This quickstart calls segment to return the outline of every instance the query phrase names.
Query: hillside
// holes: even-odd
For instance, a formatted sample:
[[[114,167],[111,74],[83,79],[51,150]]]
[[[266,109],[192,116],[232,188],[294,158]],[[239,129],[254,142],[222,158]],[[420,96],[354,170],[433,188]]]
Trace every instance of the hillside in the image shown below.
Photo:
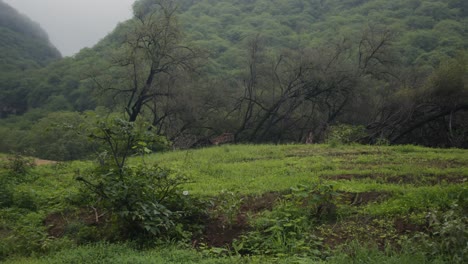
[[[128,168],[140,170],[143,163],[153,169],[150,174],[165,177],[153,165],[172,170],[173,181],[182,175],[188,179],[184,184],[166,193],[171,197],[164,204],[176,202],[185,212],[181,215],[160,215],[162,208],[155,209],[159,218],[171,217],[169,222],[159,222],[161,233],[139,237],[128,244],[93,243],[99,241],[123,241],[128,230],[120,226],[119,213],[108,208],[106,204],[99,201],[88,184],[76,180],[77,175],[92,174],[94,163],[77,161],[28,168],[24,174],[12,169],[0,169],[1,194],[0,207],[0,259],[12,263],[73,263],[78,262],[101,263],[105,262],[126,263],[289,263],[396,263],[466,263],[467,221],[467,164],[467,150],[425,148],[413,146],[390,147],[314,145],[227,145],[198,150],[182,151],[132,158]],[[145,174],[131,176],[122,190],[117,185],[105,190],[109,195],[124,195],[118,191],[135,190],[144,181],[149,180],[146,191],[157,190],[165,180],[143,179]],[[11,258],[32,255],[45,254],[44,258]],[[145,250],[141,251],[131,245],[142,243],[143,238]],[[139,212],[147,215],[148,203]],[[178,224],[165,231],[171,221]],[[3,164],[10,164],[4,157]],[[143,217],[135,222],[146,221]]]
[[[50,42],[46,32],[36,23],[32,21],[27,17],[19,13],[19,12],[2,1],[0,1],[0,32],[1,36],[0,49],[2,61],[0,62],[1,72],[17,70],[23,70],[40,66],[44,66],[54,60],[61,58],[60,53]]]
[[[468,10],[466,2],[457,0],[449,1],[432,0],[428,1],[408,1],[402,0],[390,1],[374,0],[344,1],[340,0],[308,1],[299,0],[293,1],[282,0],[266,1],[261,0],[249,1],[242,0],[230,1],[218,1],[203,0],[199,1],[182,1],[180,19],[189,38],[201,46],[209,48],[216,58],[217,66],[222,69],[231,70],[241,67],[245,40],[256,34],[260,34],[263,38],[266,46],[277,50],[286,49],[300,49],[332,43],[337,38],[357,39],[369,27],[389,29],[397,35],[396,42],[400,58],[405,65],[416,65],[432,67],[442,60],[455,56],[457,51],[468,48],[466,25]]]
[[[138,118],[148,121],[176,147],[190,148],[225,132],[233,133],[236,142],[304,142],[308,139],[318,143],[327,141],[334,126],[347,125],[356,130],[345,132],[361,143],[417,144],[438,147],[468,147],[468,90],[467,51],[468,45],[467,18],[467,2],[462,0],[415,0],[411,1],[357,0],[286,1],[242,0],[229,1],[195,0],[168,1],[140,0],[134,6],[135,18],[120,24],[92,49],[84,49],[74,57],[61,60],[28,74],[27,78],[7,77],[10,89],[3,94],[4,101],[16,106],[2,115],[17,113],[1,120],[0,134],[6,140],[0,146],[1,151],[24,150],[26,146],[34,148],[42,158],[69,159],[71,155],[62,158],[48,150],[55,143],[35,137],[43,124],[62,120],[60,111],[80,112],[106,109],[134,120]],[[171,3],[171,36],[176,36],[166,50],[144,50],[140,47],[163,47],[158,43],[144,43],[131,47],[128,40],[138,39],[136,35],[150,30],[142,30],[152,18],[161,19],[158,2]],[[187,61],[175,59],[169,67],[158,69],[156,76],[146,76],[151,63],[162,65],[181,54],[176,49],[190,51]],[[148,54],[163,54],[162,58],[148,58]],[[134,61],[134,69],[122,61]],[[80,154],[72,158],[84,157],[81,151],[69,151]],[[63,137],[43,135],[49,140]],[[55,153],[68,152],[63,147]],[[131,95],[147,91],[139,97]],[[131,54],[132,49],[138,50],[138,54]],[[139,40],[148,41],[147,35]]]
[[[20,83],[22,79],[29,75],[29,71],[43,67],[52,62],[61,58],[59,51],[51,44],[45,31],[36,23],[32,21],[4,2],[0,0],[0,118],[4,117],[12,113],[20,113],[24,112],[26,107],[25,102],[22,102],[23,98],[31,89],[31,87],[21,87]]]

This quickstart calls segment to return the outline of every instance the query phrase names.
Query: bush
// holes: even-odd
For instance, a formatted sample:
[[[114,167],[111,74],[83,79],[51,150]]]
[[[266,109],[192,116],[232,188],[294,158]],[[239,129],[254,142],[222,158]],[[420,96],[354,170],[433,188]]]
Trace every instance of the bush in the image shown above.
[[[123,238],[138,239],[156,237],[160,238],[171,233],[177,233],[177,221],[182,218],[187,200],[182,194],[181,185],[188,181],[185,177],[173,171],[156,166],[147,166],[144,161],[139,165],[135,166],[128,165],[127,161],[130,155],[136,154],[142,157],[151,151],[147,148],[158,140],[158,136],[152,133],[148,124],[139,124],[118,119],[114,119],[109,122],[100,122],[91,132],[91,138],[103,141],[107,146],[107,150],[99,156],[99,165],[84,175],[77,178],[86,187],[84,191],[92,193],[95,199],[93,206],[105,209],[115,216]]]
[[[453,204],[449,211],[444,212],[432,211],[427,215],[427,219],[429,226],[429,233],[418,233],[413,239],[413,243],[415,246],[415,251],[423,252],[431,257],[438,258],[443,257],[447,262],[454,263],[468,263],[468,218],[466,215],[466,209],[460,208],[457,204]]]
[[[335,146],[339,144],[344,144],[359,143],[367,134],[364,126],[355,126],[343,124],[331,126],[328,131],[326,137],[327,141],[330,145]]]
[[[8,181],[7,175],[4,175],[0,174],[0,208],[10,207],[13,203],[13,188],[12,184]]]
[[[314,225],[320,222],[329,220],[336,217],[336,211],[335,198],[338,194],[333,189],[330,185],[317,184],[310,187],[306,186],[300,186],[292,189],[291,193],[285,196],[271,212],[267,211],[255,221],[254,226],[255,230],[250,232],[242,237],[234,246],[238,251],[263,255],[273,255],[277,256],[300,255],[316,257],[324,257],[327,253],[322,246],[322,239],[314,235],[311,231]]]

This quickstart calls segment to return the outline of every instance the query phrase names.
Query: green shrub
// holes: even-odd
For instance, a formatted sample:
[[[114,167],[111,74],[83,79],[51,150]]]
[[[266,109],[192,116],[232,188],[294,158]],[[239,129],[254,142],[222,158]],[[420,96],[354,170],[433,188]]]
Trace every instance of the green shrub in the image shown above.
[[[0,210],[1,208],[10,207],[13,203],[13,194],[12,185],[7,181],[6,176],[0,175]]]
[[[121,234],[123,238],[141,239],[155,237],[161,238],[169,234],[180,233],[177,222],[185,213],[187,197],[184,197],[180,186],[188,181],[185,177],[174,171],[156,166],[147,166],[144,161],[144,155],[150,152],[148,146],[157,141],[158,136],[148,130],[149,125],[125,121],[121,119],[115,119],[108,122],[99,122],[91,132],[91,138],[103,141],[108,148],[99,158],[100,164],[84,175],[80,175],[77,179],[84,184],[84,191],[92,194],[95,199],[91,205],[107,210],[111,215],[115,215],[117,223],[121,228]],[[136,166],[127,165],[129,155],[138,154],[143,158],[142,163]]]
[[[328,144],[333,147],[340,144],[344,144],[359,143],[367,134],[364,126],[355,126],[343,124],[338,125],[334,125],[329,128],[326,136]]]
[[[221,222],[222,226],[226,228],[230,228],[234,223],[239,212],[243,199],[238,193],[223,190],[217,197],[211,200],[211,205],[212,209],[210,213],[212,218],[216,219]]]
[[[460,208],[457,204],[453,204],[451,208],[447,212],[432,211],[427,215],[427,219],[429,226],[429,233],[419,233],[413,238],[413,242],[417,251],[423,252],[433,258],[438,258],[443,257],[447,262],[454,263],[468,263],[468,218],[466,215],[466,208]]]
[[[315,257],[322,257],[327,254],[326,250],[322,247],[322,239],[313,234],[312,230],[315,225],[320,222],[332,219],[336,217],[336,210],[335,199],[338,194],[334,190],[332,186],[319,183],[310,187],[306,186],[300,186],[291,189],[291,193],[285,196],[278,203],[273,210],[264,212],[253,224],[255,230],[250,232],[242,237],[234,246],[237,251],[259,255],[274,255],[280,257],[295,255],[301,255]]]

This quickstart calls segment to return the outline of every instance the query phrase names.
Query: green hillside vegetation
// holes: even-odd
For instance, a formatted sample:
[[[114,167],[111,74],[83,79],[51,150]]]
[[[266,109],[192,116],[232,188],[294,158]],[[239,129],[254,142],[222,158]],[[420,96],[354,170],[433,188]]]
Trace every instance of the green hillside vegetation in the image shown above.
[[[0,153],[0,171],[0,261],[8,263],[391,263],[468,263],[468,154],[468,113],[467,0],[414,0],[319,0],[245,0],[225,1],[203,0],[139,0],[133,5],[134,18],[120,24],[93,48],[86,48],[74,56],[55,60],[29,47],[25,35],[49,45],[45,33],[13,11],[4,17],[6,38],[19,43],[0,77]],[[9,52],[12,42],[0,52]]]
[[[1,41],[0,45],[1,49],[1,66],[2,72],[14,70],[23,70],[40,66],[45,66],[51,61],[59,59],[61,56],[58,51],[50,42],[46,32],[37,24],[2,1],[0,1],[0,17]]]
[[[59,51],[51,44],[45,31],[39,25],[20,13],[2,1],[0,1],[0,118],[3,118],[12,113],[22,113],[29,108],[23,98],[31,91],[31,84],[21,83],[25,78],[31,76],[31,71],[45,66],[51,62],[61,58]]]
[[[36,150],[36,155],[51,159],[57,156],[42,151],[42,146],[25,139],[34,137],[33,123],[44,117],[52,124],[61,111],[76,112],[106,108],[111,112],[126,113],[130,119],[142,118],[150,122],[177,147],[191,147],[201,144],[224,132],[234,133],[236,142],[304,142],[309,138],[316,142],[324,142],[333,126],[342,124],[361,127],[360,142],[369,143],[384,141],[394,144],[410,143],[438,147],[466,147],[468,134],[467,115],[467,76],[465,51],[467,47],[467,1],[378,1],[301,1],[180,1],[164,8],[170,9],[171,32],[178,32],[165,50],[151,51],[141,49],[151,40],[142,36],[143,45],[128,42],[146,26],[155,25],[147,22],[158,17],[159,7],[156,0],[142,0],[135,3],[135,18],[121,24],[92,49],[85,49],[73,57],[61,60],[21,77],[8,75],[5,80],[10,88],[3,92],[8,104],[19,105],[4,112],[0,134],[5,140],[0,147],[1,151],[23,151],[26,145]],[[169,68],[159,69],[150,83],[152,93],[131,98],[129,91],[142,88],[151,62],[163,63],[181,48],[191,52],[181,61],[173,60]],[[134,74],[124,60],[133,60],[138,63]],[[60,158],[82,158],[91,153],[75,151],[80,154]],[[137,45],[138,54],[131,54],[131,45]],[[151,54],[164,54],[159,58],[150,58]],[[39,141],[49,145],[53,142]]]
[[[374,263],[393,263],[398,260],[407,263],[462,263],[466,260],[467,223],[467,154],[465,150],[432,149],[413,146],[380,147],[362,146],[300,145],[227,145],[208,149],[180,151],[148,156],[143,159],[147,167],[156,164],[190,179],[176,190],[173,198],[190,206],[175,226],[144,242],[145,251],[139,253],[132,243],[112,245],[108,242],[122,241],[122,230],[115,213],[95,203],[83,184],[75,180],[76,174],[83,174],[94,166],[92,162],[72,162],[32,167],[22,174],[11,169],[2,169],[2,196],[0,226],[1,258],[9,257],[11,263],[57,263],[89,261],[96,263],[115,261],[119,263],[251,263],[304,261],[304,263],[346,263],[350,261]],[[47,255],[41,259],[10,259],[31,254]],[[142,157],[130,159],[130,166],[140,166]],[[92,246],[86,244],[97,241],[109,241]],[[4,159],[3,163],[7,165],[12,163]],[[380,254],[378,248],[386,250]]]

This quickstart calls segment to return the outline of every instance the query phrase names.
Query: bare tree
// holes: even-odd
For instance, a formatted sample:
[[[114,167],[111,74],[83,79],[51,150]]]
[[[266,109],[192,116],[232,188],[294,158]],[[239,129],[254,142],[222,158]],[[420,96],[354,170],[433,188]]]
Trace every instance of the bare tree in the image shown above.
[[[115,98],[123,102],[129,122],[134,122],[146,106],[152,115],[153,125],[163,121],[167,111],[159,116],[156,112],[157,98],[171,96],[171,90],[166,88],[172,86],[177,79],[177,75],[182,71],[192,69],[194,60],[198,57],[198,53],[192,48],[183,44],[183,37],[176,18],[176,7],[172,1],[164,0],[159,0],[143,12],[135,6],[135,17],[131,22],[119,51],[112,60],[109,72],[112,77],[105,84],[99,83],[100,88],[111,94]]]
[[[344,113],[357,95],[361,81],[369,76],[376,78],[382,78],[390,75],[391,71],[385,67],[391,63],[391,58],[388,54],[393,36],[390,31],[370,29],[364,32],[362,37],[358,42],[357,48],[350,39],[343,39],[328,47],[295,51],[288,50],[283,52],[268,66],[259,62],[260,52],[258,36],[249,43],[248,75],[243,82],[243,92],[234,111],[238,111],[240,118],[240,124],[236,132],[236,139],[241,139],[249,141],[279,141],[284,139],[291,140],[301,140],[306,135],[313,134],[315,139],[320,139],[328,126]]]
[[[466,137],[468,133],[468,123],[466,118],[468,110],[468,98],[466,65],[463,59],[453,59],[440,65],[427,79],[425,83],[417,87],[404,87],[394,94],[393,99],[385,103],[379,111],[378,119],[368,125],[369,137],[370,141],[374,141],[379,138],[386,138],[392,143],[420,143],[433,146],[452,146],[459,147],[467,145]]]

